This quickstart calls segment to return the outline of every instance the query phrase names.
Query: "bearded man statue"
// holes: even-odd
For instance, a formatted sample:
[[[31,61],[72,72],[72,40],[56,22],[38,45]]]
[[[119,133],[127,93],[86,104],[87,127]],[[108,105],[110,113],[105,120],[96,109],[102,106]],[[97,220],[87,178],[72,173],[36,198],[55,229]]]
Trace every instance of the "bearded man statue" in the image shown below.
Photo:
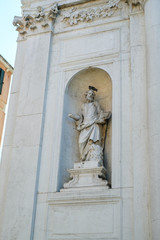
[[[111,112],[104,112],[101,108],[98,102],[94,100],[95,98],[95,94],[98,90],[94,87],[93,86],[89,86],[89,90],[87,91],[85,95],[86,101],[81,107],[81,112],[78,114],[69,114],[68,116],[73,119],[75,120],[77,129],[80,132],[79,137],[79,147],[81,162],[88,161],[97,161],[97,165],[99,166],[103,166],[103,153],[104,145],[106,130],[107,122],[111,117]]]

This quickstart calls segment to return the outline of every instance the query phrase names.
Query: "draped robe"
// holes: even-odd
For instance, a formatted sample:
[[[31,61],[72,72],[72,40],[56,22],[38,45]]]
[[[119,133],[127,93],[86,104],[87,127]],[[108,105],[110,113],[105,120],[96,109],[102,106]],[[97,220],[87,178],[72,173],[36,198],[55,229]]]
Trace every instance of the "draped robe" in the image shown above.
[[[80,131],[79,140],[79,148],[82,162],[83,161],[87,159],[87,156],[91,148],[92,144],[97,144],[100,146],[102,146],[103,142],[103,136],[102,136],[104,131],[102,131],[102,124],[104,124],[104,120],[102,121],[100,121],[100,117],[103,112],[100,107],[98,103],[99,102],[94,101],[94,102],[85,103],[82,105],[81,114],[81,119],[76,129]]]

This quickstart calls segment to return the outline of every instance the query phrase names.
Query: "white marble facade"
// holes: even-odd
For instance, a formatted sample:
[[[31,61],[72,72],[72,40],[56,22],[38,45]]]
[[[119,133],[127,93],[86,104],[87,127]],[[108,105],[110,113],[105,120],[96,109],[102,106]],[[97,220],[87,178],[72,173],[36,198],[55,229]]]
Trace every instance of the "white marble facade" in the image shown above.
[[[159,65],[160,59],[160,0],[60,0],[56,2],[52,0],[21,0],[22,6],[22,16],[14,18],[13,23],[19,33],[13,83],[11,93],[9,111],[0,171],[0,240],[7,240],[110,240],[159,240],[160,232],[160,179],[159,175],[160,163],[159,159],[160,151],[160,128],[159,120],[160,116],[159,97],[160,85],[159,81],[160,71]],[[109,184],[103,184],[78,188],[62,188],[70,179],[68,171],[72,172],[75,163],[79,165],[78,134],[73,124],[68,117],[68,113],[78,113],[81,105],[85,100],[84,94],[90,84],[98,89],[96,99],[100,104],[103,110],[112,112],[112,119],[108,126],[104,155],[104,166],[107,170],[106,178]]]

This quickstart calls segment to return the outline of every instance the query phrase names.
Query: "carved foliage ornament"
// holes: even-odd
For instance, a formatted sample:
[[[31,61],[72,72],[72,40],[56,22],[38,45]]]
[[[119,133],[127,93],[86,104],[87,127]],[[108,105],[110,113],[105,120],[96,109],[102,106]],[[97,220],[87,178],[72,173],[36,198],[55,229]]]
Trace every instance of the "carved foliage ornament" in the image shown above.
[[[128,0],[128,2],[132,4],[133,6],[142,5],[140,6],[144,7],[144,5],[146,1],[147,0]]]
[[[45,28],[49,26],[49,22],[54,22],[55,19],[58,12],[58,9],[57,4],[54,4],[50,9],[48,12],[44,12],[46,11],[41,7],[37,7],[36,12],[36,13],[31,15],[29,14],[24,14],[22,15],[24,16],[20,17],[15,16],[13,21],[13,25],[16,26],[16,30],[22,35],[26,34],[28,31],[29,30],[34,30],[38,27],[38,23],[42,28]]]
[[[86,10],[82,10],[80,11],[75,8],[73,8],[68,12],[64,12],[63,20],[71,25],[75,25],[79,23],[80,22],[85,22],[92,21],[96,18],[100,18],[100,17],[104,18],[108,16],[108,17],[112,16],[119,6],[120,0],[110,0],[105,6],[101,7],[90,8]]]
[[[78,10],[75,7],[70,10],[63,13],[63,21],[69,24],[70,25],[75,25],[79,23],[80,22],[85,22],[92,21],[97,18],[103,18],[112,16],[115,12],[117,10],[122,8],[127,5],[133,7],[141,6],[142,10],[144,6],[144,4],[146,0],[108,0],[106,4],[105,5],[100,7],[90,8],[86,10]]]

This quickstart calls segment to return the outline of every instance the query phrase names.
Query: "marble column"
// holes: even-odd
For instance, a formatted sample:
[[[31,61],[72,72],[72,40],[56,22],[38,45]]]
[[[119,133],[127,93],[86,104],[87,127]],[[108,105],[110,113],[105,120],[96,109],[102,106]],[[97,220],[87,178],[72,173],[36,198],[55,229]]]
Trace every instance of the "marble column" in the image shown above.
[[[148,91],[148,107],[149,107],[148,111],[149,131],[149,147],[150,155],[149,153],[150,163],[150,190],[151,212],[151,216],[152,240],[158,240],[160,235],[160,0],[147,0],[145,6],[145,18],[146,40],[147,64],[147,69]]]

